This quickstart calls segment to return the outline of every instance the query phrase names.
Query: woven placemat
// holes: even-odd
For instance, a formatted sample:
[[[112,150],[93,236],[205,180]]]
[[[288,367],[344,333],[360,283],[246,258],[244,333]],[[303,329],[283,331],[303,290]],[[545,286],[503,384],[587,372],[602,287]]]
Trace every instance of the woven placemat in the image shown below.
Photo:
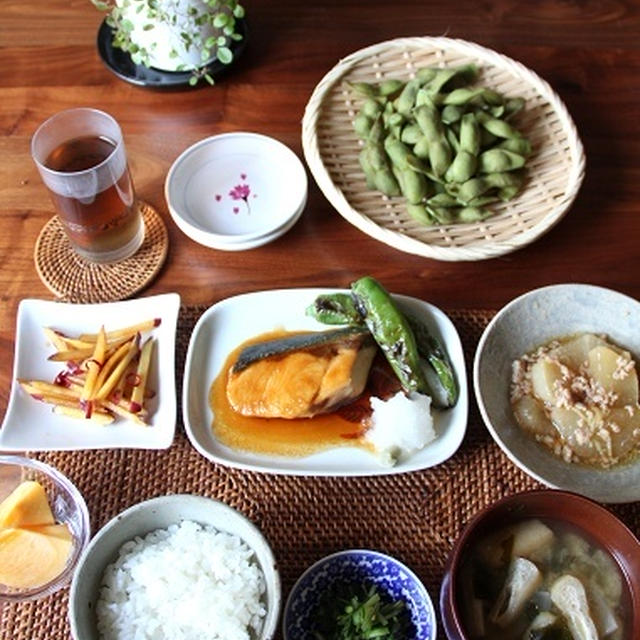
[[[40,278],[47,288],[61,300],[80,303],[93,303],[115,301],[129,298],[149,284],[156,277],[166,258],[168,249],[168,233],[163,220],[156,210],[147,203],[139,202],[145,226],[145,238],[139,250],[130,258],[116,263],[104,264],[96,264],[84,259],[73,250],[61,224],[56,216],[50,219],[42,229],[37,239],[34,254],[36,269]]]
[[[325,555],[345,548],[370,548],[389,553],[409,565],[425,583],[437,609],[439,590],[448,554],[467,521],[480,509],[507,494],[543,487],[512,464],[490,438],[472,402],[468,431],[461,447],[451,459],[432,469],[391,476],[344,478],[278,476],[235,470],[207,462],[190,444],[180,422],[172,448],[162,451],[121,450],[41,453],[34,456],[58,468],[74,482],[86,499],[94,532],[123,509],[142,500],[163,494],[189,492],[216,498],[244,513],[260,528],[270,542],[280,568],[284,602],[294,582],[308,566]],[[0,616],[0,637],[15,640],[61,640],[69,637],[67,618],[68,588],[39,602],[5,605]],[[469,369],[479,336],[493,314],[481,311],[457,311],[449,313],[461,336]],[[184,359],[191,330],[205,307],[182,308],[178,334],[176,378],[179,398]],[[609,506],[637,534],[640,530],[640,503]],[[440,620],[438,638],[444,638]]]

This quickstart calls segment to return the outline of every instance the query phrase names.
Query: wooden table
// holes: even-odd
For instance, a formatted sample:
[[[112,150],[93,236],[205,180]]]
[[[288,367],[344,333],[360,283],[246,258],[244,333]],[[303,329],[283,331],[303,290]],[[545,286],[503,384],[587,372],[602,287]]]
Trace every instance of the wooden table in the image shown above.
[[[362,274],[372,274],[394,292],[420,297],[446,309],[496,309],[527,290],[552,283],[581,282],[603,285],[640,299],[640,167],[640,121],[637,110],[640,87],[640,6],[632,1],[588,2],[447,2],[315,1],[279,0],[246,2],[250,35],[248,48],[229,75],[214,86],[167,93],[135,87],[118,79],[102,64],[96,49],[96,34],[103,17],[88,0],[29,3],[4,0],[0,6],[0,220],[0,409],[6,409],[11,382],[16,314],[19,301],[27,297],[52,299],[34,268],[33,249],[39,231],[52,214],[52,207],[29,153],[29,140],[39,124],[55,112],[75,106],[92,106],[110,112],[122,125],[138,195],[161,212],[170,233],[170,250],[164,269],[142,295],[177,291],[185,304],[211,304],[233,294],[278,287],[345,286]],[[293,229],[272,244],[245,252],[220,252],[200,246],[181,233],[170,219],[163,194],[164,179],[171,164],[186,147],[205,137],[229,131],[257,131],[277,138],[301,156],[301,123],[304,107],[316,83],[339,59],[364,46],[399,36],[444,35],[473,41],[515,58],[547,80],[569,107],[586,148],[587,176],[570,213],[550,232],[530,246],[501,258],[477,262],[444,263],[403,253],[367,237],[335,212],[311,179],[307,209]]]

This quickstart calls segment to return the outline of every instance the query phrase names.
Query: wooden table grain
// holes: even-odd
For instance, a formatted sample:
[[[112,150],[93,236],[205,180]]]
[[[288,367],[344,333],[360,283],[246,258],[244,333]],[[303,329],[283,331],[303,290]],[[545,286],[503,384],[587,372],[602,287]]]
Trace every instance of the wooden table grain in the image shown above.
[[[640,299],[640,116],[640,4],[631,0],[518,2],[514,0],[396,1],[246,0],[249,45],[230,73],[214,86],[168,92],[135,87],[120,80],[106,68],[97,54],[96,34],[103,17],[88,0],[53,0],[34,2],[1,0],[0,15],[0,416],[6,409],[11,384],[17,307],[22,298],[53,298],[36,273],[33,254],[37,234],[52,214],[51,203],[28,152],[31,136],[43,120],[66,107],[91,106],[110,112],[122,126],[138,195],[161,212],[171,239],[168,259],[159,276],[141,295],[178,291],[184,304],[211,304],[234,294],[278,287],[325,286],[344,287],[364,273],[375,276],[394,292],[420,297],[444,309],[496,309],[528,290],[556,282],[596,283]],[[162,190],[169,166],[186,147],[205,137],[229,131],[256,131],[279,139],[302,157],[301,122],[305,105],[318,80],[341,58],[362,47],[395,37],[444,35],[473,41],[516,59],[545,78],[566,103],[584,143],[587,160],[586,180],[570,211],[557,226],[533,244],[504,257],[476,262],[440,262],[407,254],[376,241],[349,225],[331,206],[310,178],[309,200],[301,219],[287,234],[269,245],[244,252],[223,252],[202,247],[183,235],[170,219]]]

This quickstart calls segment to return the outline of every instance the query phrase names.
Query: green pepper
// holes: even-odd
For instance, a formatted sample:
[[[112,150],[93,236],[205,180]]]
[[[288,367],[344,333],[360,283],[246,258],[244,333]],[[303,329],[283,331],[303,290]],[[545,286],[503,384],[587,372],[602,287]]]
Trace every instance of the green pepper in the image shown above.
[[[356,307],[352,297],[349,294],[337,292],[332,294],[324,294],[317,296],[312,304],[307,307],[305,313],[324,324],[335,325],[341,324],[354,325],[363,325],[363,319]]]
[[[366,325],[399,379],[403,389],[407,392],[415,391],[428,394],[429,388],[423,373],[415,337],[407,319],[399,310],[389,294],[379,282],[370,276],[366,276],[352,283],[351,288],[356,307],[363,318]]]

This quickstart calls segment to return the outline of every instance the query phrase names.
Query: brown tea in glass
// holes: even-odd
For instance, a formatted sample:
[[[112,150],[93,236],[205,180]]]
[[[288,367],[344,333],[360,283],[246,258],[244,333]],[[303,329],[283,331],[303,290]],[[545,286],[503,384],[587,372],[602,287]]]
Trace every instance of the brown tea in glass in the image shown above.
[[[74,109],[58,114],[43,124],[33,137],[32,154],[50,194],[59,218],[73,247],[80,255],[94,262],[113,262],[129,257],[140,247],[144,236],[144,229],[127,163],[120,128],[110,115],[91,109]]]

